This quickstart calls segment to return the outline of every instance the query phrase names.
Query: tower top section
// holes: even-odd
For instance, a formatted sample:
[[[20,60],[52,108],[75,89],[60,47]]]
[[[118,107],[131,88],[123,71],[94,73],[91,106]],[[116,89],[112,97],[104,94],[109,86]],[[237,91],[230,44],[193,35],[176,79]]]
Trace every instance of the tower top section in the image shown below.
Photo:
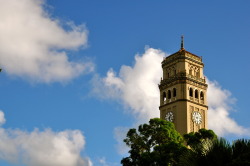
[[[163,77],[159,86],[159,88],[163,88],[168,84],[172,83],[176,81],[179,82],[183,81],[185,82],[187,80],[192,82],[201,86],[207,87],[206,81],[204,76],[203,73],[204,64],[202,60],[202,57],[196,55],[184,49],[184,38],[182,35],[181,40],[181,49],[178,51],[164,58],[161,64],[162,64],[163,72],[164,72]]]
[[[163,59],[162,63],[162,67],[168,64],[168,65],[172,63],[173,62],[177,62],[179,60],[188,60],[201,65],[204,66],[203,62],[202,61],[202,57],[200,56],[198,56],[192,53],[187,51],[184,48],[180,50],[179,51],[172,54]]]
[[[162,62],[162,67],[165,67],[163,66],[168,65],[174,62],[181,61],[193,61],[191,62],[196,63],[203,66],[201,67],[205,66],[204,65],[202,61],[202,57],[200,56],[198,56],[186,50],[185,51],[184,44],[184,35],[182,35],[181,38],[181,46],[180,50],[164,58]]]

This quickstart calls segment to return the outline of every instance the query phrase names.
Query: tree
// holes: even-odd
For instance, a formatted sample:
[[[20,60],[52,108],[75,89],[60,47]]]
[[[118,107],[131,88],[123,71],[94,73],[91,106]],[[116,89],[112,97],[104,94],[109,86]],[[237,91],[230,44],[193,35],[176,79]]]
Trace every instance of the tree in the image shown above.
[[[221,138],[220,139],[216,139],[212,140],[213,139],[207,139],[203,140],[200,142],[192,145],[188,151],[187,151],[180,157],[179,166],[187,166],[185,165],[194,166],[223,166],[228,166],[229,163],[230,165],[231,159],[231,146],[225,139]]]
[[[135,129],[131,129],[128,131],[126,139],[123,140],[130,148],[129,152],[130,156],[122,159],[121,162],[124,166],[168,166],[172,166],[177,165],[180,156],[183,152],[187,150],[187,149],[183,143],[183,138],[175,129],[173,123],[157,118],[149,120],[149,124],[144,124],[139,126],[138,131]]]
[[[138,130],[132,128],[128,131],[126,139],[123,140],[130,148],[129,152],[130,156],[122,159],[121,163],[125,166],[194,166],[250,166],[250,140],[242,139],[236,140],[231,144],[223,138],[217,138],[217,135],[211,130],[201,129],[197,132],[193,132],[184,135],[184,139],[175,129],[173,123],[157,118],[149,120],[149,124],[139,125]]]
[[[179,166],[187,166],[185,165],[194,166],[222,166],[220,165],[227,166],[250,166],[250,140],[241,139],[235,141],[231,144],[223,138],[217,138],[213,131],[202,129],[204,130],[195,133],[191,133],[184,135],[186,141],[190,148],[188,151],[185,151],[180,158]]]
[[[245,165],[249,166],[250,164],[250,140],[243,139],[239,139],[239,140],[234,141],[232,145],[232,164],[229,166],[247,166]]]
[[[217,135],[211,130],[208,130],[203,128],[201,129],[197,132],[192,132],[184,135],[184,139],[185,139],[187,145],[192,147],[193,146],[194,146],[202,142],[210,140],[211,142],[211,140],[215,140],[217,139]]]

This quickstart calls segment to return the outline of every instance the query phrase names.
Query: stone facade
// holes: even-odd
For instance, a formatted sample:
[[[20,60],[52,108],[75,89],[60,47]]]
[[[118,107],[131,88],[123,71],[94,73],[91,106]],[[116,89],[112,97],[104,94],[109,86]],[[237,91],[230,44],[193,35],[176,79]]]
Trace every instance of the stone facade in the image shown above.
[[[202,61],[202,58],[187,51],[183,47],[183,40],[182,43],[182,48],[177,52],[167,57],[162,61],[163,77],[159,85],[160,93],[160,115],[161,119],[165,119],[174,123],[177,131],[183,134],[197,131],[201,128],[207,128],[207,112],[208,108],[207,103],[207,86],[205,78],[203,72],[204,65]]]

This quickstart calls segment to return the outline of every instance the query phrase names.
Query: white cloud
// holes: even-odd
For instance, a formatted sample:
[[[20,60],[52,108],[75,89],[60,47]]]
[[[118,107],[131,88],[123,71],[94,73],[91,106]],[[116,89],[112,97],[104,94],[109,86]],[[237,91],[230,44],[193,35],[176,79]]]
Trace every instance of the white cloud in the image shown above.
[[[235,103],[236,99],[231,95],[230,91],[223,89],[222,88],[216,81],[211,81],[207,80],[208,86],[208,91],[207,95],[209,108],[208,113],[209,123],[209,128],[214,129],[215,133],[221,136],[227,135],[228,134],[232,134],[240,136],[243,135],[249,135],[250,129],[239,125],[235,120],[230,117],[230,112],[233,108],[231,106]]]
[[[122,66],[118,75],[111,69],[107,72],[107,76],[103,78],[96,77],[93,82],[94,87],[93,90],[95,94],[99,94],[103,98],[105,98],[117,100],[125,106],[126,112],[134,117],[135,121],[134,128],[139,124],[147,122],[150,118],[159,117],[159,98],[160,98],[158,86],[162,73],[161,62],[166,54],[160,50],[150,48],[146,48],[144,55],[135,55],[135,64],[132,66]],[[207,80],[208,85],[209,111],[208,109],[209,128],[213,129],[219,136],[224,136],[228,134],[233,134],[239,136],[249,133],[250,130],[241,126],[234,120],[230,116],[231,105],[236,101],[231,95],[229,91],[221,88],[218,83]],[[122,154],[125,146],[122,141],[125,137],[128,130],[126,127],[117,127],[115,130],[115,137],[118,143],[118,151]]]
[[[4,124],[6,121],[4,116],[4,112],[0,110],[0,126]]]
[[[116,147],[117,150],[119,154],[123,154],[122,155],[127,153],[129,150],[128,146],[122,141],[126,138],[127,132],[128,132],[130,128],[128,127],[116,127],[114,130],[114,137],[117,142]]]
[[[106,159],[107,158],[103,157],[99,159],[99,163],[103,166],[108,166],[107,161],[106,163]]]
[[[91,166],[92,163],[88,157],[83,158],[80,154],[84,147],[85,143],[85,139],[81,131],[77,130],[67,130],[59,132],[55,132],[50,129],[47,129],[43,131],[36,129],[32,132],[24,131],[17,129],[4,129],[2,126],[0,129],[0,159],[5,160],[9,162],[23,165],[24,164],[28,166],[69,166]]]
[[[159,117],[159,93],[158,84],[162,76],[162,71],[161,64],[163,57],[167,55],[160,50],[151,48],[146,48],[144,55],[135,55],[135,63],[133,67],[122,65],[118,77],[112,68],[107,73],[107,75],[104,79],[97,76],[93,79],[93,92],[101,98],[105,98],[112,99],[116,100],[124,105],[126,110],[127,114],[131,114],[135,119],[135,124],[132,126],[138,126],[139,124],[148,122],[150,118]],[[124,154],[129,150],[123,141],[130,127],[116,127],[114,131],[115,139],[118,141],[116,146],[119,154]]]
[[[65,50],[76,50],[87,45],[87,39],[88,33],[84,25],[75,26],[72,22],[67,24],[70,30],[65,30],[62,26],[60,20],[52,18],[47,11],[44,10],[45,0],[0,0],[0,54],[0,65],[9,75],[16,76],[27,79],[34,82],[43,82],[47,83],[56,81],[63,82],[74,78],[82,74],[93,70],[93,64],[90,62],[82,63],[84,62],[74,62],[70,61]]]
[[[104,166],[120,166],[120,163],[118,163],[108,162],[105,157],[102,157],[98,159],[96,163],[96,164],[93,165]]]
[[[146,48],[145,52],[142,56],[138,55],[135,56],[135,63],[133,67],[127,66],[122,66],[118,76],[116,76],[116,73],[111,69],[107,72],[107,76],[104,78],[98,78],[98,77],[94,79],[94,90],[95,94],[99,94],[99,96],[113,99],[118,100],[125,106],[128,113],[133,115],[138,123],[142,123],[146,122],[151,118],[155,117],[159,117],[159,112],[158,108],[159,104],[159,90],[157,85],[160,81],[162,75],[161,62],[166,54],[160,50],[155,49],[151,48]]]

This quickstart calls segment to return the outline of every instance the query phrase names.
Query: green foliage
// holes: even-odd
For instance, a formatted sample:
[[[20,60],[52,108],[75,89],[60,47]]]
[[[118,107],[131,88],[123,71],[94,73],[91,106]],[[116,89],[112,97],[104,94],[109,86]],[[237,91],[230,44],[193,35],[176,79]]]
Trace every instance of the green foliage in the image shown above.
[[[233,158],[231,166],[250,166],[250,140],[243,139],[239,139],[239,140],[234,141],[232,145],[232,158]]]
[[[149,120],[149,124],[139,125],[138,130],[132,128],[128,131],[126,139],[124,141],[130,148],[129,152],[130,156],[122,159],[121,162],[123,166],[250,166],[250,140],[242,139],[235,141],[231,144],[223,138],[218,139],[216,134],[211,130],[201,129],[197,132],[194,132],[184,135],[184,139],[175,129],[173,123],[157,118]]]
[[[138,131],[135,129],[130,129],[127,134],[127,138],[123,141],[131,148],[129,152],[130,156],[122,159],[121,163],[125,166],[146,166],[177,165],[179,157],[187,148],[183,144],[183,139],[181,135],[175,130],[173,123],[157,118],[149,120],[149,124],[144,124],[139,126]]]
[[[231,149],[230,145],[225,139],[221,138],[220,139],[216,139],[214,140],[208,139],[200,142],[195,145],[192,146],[189,151],[182,155],[181,160],[180,158],[179,166],[187,166],[185,165],[194,166],[221,166],[225,165],[225,166],[229,164],[231,160]]]
[[[193,146],[198,144],[204,141],[209,140],[215,140],[217,139],[217,135],[211,130],[204,129],[200,129],[199,131],[194,133],[194,132],[189,133],[184,135],[184,138],[188,146]]]
[[[221,139],[205,139],[201,141],[196,144],[192,144],[192,146],[190,146],[190,150],[186,151],[181,157],[179,162],[179,166],[187,166],[185,165],[194,166],[201,166],[199,165],[206,166],[250,166],[250,141],[248,140],[237,140],[231,144],[223,138],[219,138]]]

